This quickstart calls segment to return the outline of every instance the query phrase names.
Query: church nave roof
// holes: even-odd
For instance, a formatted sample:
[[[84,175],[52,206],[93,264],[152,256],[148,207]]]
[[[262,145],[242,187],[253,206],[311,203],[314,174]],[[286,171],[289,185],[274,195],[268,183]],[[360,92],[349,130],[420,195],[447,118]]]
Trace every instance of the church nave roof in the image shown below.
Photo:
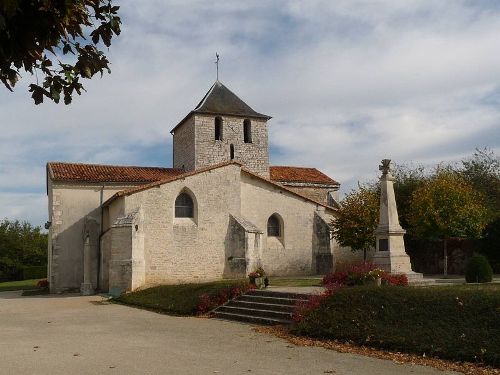
[[[80,182],[100,182],[133,183],[147,183],[156,181],[170,177],[176,176],[184,173],[183,169],[155,167],[129,166],[104,165],[94,164],[54,162],[49,162],[46,166],[52,180],[57,181]]]
[[[270,179],[273,181],[285,183],[306,183],[328,185],[339,185],[339,183],[320,171],[315,168],[302,167],[286,166],[270,166]]]

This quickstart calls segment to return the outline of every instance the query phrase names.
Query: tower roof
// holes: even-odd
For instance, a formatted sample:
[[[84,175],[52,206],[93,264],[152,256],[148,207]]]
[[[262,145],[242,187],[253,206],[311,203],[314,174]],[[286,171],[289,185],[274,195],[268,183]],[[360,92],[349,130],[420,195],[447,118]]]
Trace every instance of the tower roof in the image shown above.
[[[217,80],[211,87],[195,108],[181,121],[172,129],[171,133],[188,118],[192,113],[219,115],[231,115],[243,117],[258,118],[268,120],[272,117],[255,111],[224,85],[219,81]]]

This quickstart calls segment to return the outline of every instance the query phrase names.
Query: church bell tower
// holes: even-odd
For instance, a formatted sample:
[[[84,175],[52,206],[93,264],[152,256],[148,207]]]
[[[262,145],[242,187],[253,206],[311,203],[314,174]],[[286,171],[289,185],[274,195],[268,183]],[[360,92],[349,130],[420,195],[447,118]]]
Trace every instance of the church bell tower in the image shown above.
[[[172,129],[173,139],[173,167],[189,171],[233,160],[240,162],[245,168],[265,178],[269,178],[268,132],[267,122],[271,117],[255,111],[219,81],[217,80],[212,86],[197,106],[180,122]]]

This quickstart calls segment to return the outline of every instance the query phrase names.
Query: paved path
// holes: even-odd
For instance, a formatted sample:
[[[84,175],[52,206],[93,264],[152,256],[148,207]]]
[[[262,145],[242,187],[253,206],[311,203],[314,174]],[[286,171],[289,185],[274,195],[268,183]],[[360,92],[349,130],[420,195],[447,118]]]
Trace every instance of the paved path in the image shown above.
[[[57,296],[20,297],[20,292],[2,292],[0,296],[0,374],[66,374],[173,374],[177,375],[188,374],[287,374],[378,374],[382,375],[411,374],[448,374],[428,367],[401,365],[387,361],[351,354],[343,354],[321,348],[294,346],[283,340],[254,332],[252,326],[210,319],[172,317],[125,306],[103,303],[101,297]]]

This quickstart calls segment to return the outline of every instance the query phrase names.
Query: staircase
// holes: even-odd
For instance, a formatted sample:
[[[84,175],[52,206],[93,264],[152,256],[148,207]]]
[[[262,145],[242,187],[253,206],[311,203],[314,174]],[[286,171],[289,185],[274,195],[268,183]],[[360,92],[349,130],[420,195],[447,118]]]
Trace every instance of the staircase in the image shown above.
[[[251,290],[245,294],[227,302],[226,304],[215,309],[212,312],[216,318],[220,319],[238,321],[263,325],[278,325],[276,324],[289,325],[292,321],[292,315],[296,304],[301,300],[306,299],[309,295],[302,294],[288,293],[259,290]]]

